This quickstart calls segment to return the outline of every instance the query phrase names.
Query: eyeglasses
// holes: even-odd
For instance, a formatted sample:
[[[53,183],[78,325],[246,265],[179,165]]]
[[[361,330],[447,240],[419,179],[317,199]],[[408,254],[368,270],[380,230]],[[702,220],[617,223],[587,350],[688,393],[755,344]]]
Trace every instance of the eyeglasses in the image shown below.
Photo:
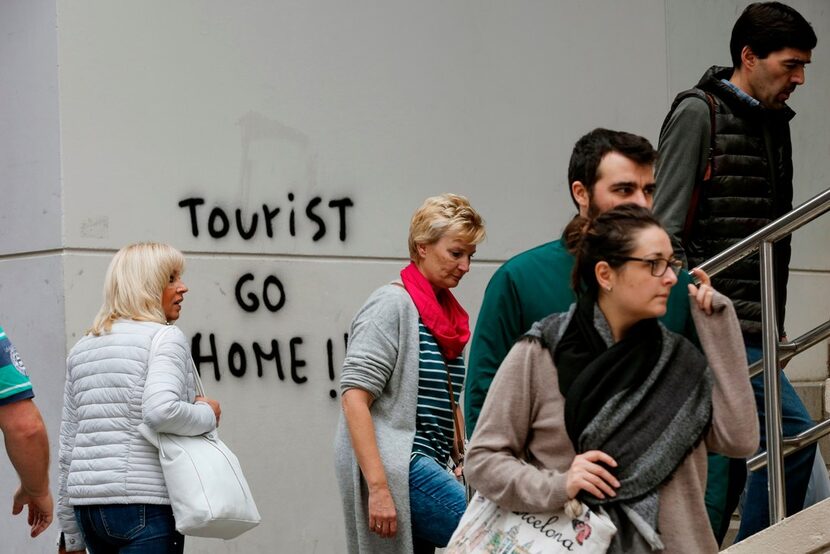
[[[651,265],[651,274],[656,277],[662,277],[666,272],[670,266],[672,270],[677,276],[684,263],[680,260],[675,258],[669,259],[661,258],[647,259],[635,257],[618,257],[616,258],[622,261],[637,261],[647,263]]]

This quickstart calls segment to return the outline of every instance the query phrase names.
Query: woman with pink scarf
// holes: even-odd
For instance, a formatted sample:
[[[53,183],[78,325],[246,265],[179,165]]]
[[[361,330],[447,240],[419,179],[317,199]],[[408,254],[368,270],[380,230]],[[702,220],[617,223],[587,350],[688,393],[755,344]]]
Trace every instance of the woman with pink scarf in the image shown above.
[[[464,377],[463,349],[470,337],[468,315],[450,292],[470,269],[471,258],[485,235],[483,220],[464,197],[449,194],[428,198],[412,217],[408,241],[411,263],[401,271],[399,279],[375,291],[354,318],[341,377],[342,411],[336,441],[336,466],[345,517],[348,553],[430,553],[447,543],[465,509],[465,490],[460,482],[463,442],[463,424],[457,404]]]

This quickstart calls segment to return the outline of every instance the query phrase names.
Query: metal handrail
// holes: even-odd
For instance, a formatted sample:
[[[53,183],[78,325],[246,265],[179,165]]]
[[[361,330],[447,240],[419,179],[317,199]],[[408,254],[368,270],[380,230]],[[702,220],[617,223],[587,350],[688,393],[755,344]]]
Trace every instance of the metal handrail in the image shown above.
[[[763,356],[760,362],[764,376],[767,452],[756,455],[747,462],[748,469],[755,470],[768,465],[768,481],[770,524],[783,520],[786,515],[785,488],[783,466],[784,456],[815,442],[830,432],[830,420],[826,420],[785,441],[782,435],[781,422],[781,405],[778,374],[784,362],[830,335],[830,320],[792,342],[779,343],[775,292],[773,259],[774,255],[773,243],[786,236],[830,210],[830,189],[827,189],[783,216],[702,264],[700,268],[712,277],[736,262],[760,250],[761,280],[762,335]],[[758,373],[757,364],[753,364],[753,375]]]
[[[787,438],[783,440],[783,452],[784,456],[791,454],[813,443],[818,439],[830,433],[830,419],[821,422],[813,427],[802,432],[792,437]],[[747,468],[752,471],[760,469],[767,465],[767,452],[762,452],[747,460]]]
[[[724,269],[758,250],[762,242],[767,241],[774,242],[790,234],[800,227],[830,210],[830,187],[783,216],[732,246],[726,249],[699,266],[710,276],[716,275]]]
[[[779,358],[781,369],[796,355],[808,349],[817,344],[826,338],[830,337],[830,320],[811,330],[794,340],[779,345],[779,349],[780,353]],[[749,366],[749,376],[753,377],[763,371],[763,360],[758,360]]]

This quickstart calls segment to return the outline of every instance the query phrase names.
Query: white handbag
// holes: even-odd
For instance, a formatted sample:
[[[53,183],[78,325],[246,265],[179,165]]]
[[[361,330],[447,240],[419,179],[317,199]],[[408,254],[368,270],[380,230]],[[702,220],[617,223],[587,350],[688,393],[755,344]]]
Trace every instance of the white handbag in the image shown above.
[[[231,539],[260,524],[261,518],[237,458],[219,438],[215,430],[199,436],[187,436],[159,433],[151,429],[145,424],[141,424],[138,429],[148,441],[159,449],[159,457],[177,529],[182,535],[227,539]],[[204,390],[198,373],[189,357],[190,368],[193,372],[198,396],[204,396]],[[148,361],[153,357],[159,341],[168,328],[162,328],[153,338]]]
[[[513,512],[501,508],[493,502],[476,493],[470,502],[446,549],[445,554],[519,553],[536,554],[575,552],[593,554],[606,552],[617,529],[604,511],[594,512],[577,500],[569,501],[567,507],[555,512],[540,514],[535,513]]]

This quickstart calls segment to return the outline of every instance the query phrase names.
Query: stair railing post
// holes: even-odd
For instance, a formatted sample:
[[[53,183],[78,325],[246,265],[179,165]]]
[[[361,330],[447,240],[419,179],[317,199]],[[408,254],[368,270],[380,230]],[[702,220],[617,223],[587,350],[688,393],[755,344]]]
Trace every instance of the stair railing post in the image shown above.
[[[763,352],[765,404],[765,417],[767,453],[768,488],[770,526],[784,519],[786,515],[785,488],[782,443],[781,404],[778,369],[778,347],[779,341],[777,319],[773,257],[773,242],[764,241],[760,249],[762,308]]]

